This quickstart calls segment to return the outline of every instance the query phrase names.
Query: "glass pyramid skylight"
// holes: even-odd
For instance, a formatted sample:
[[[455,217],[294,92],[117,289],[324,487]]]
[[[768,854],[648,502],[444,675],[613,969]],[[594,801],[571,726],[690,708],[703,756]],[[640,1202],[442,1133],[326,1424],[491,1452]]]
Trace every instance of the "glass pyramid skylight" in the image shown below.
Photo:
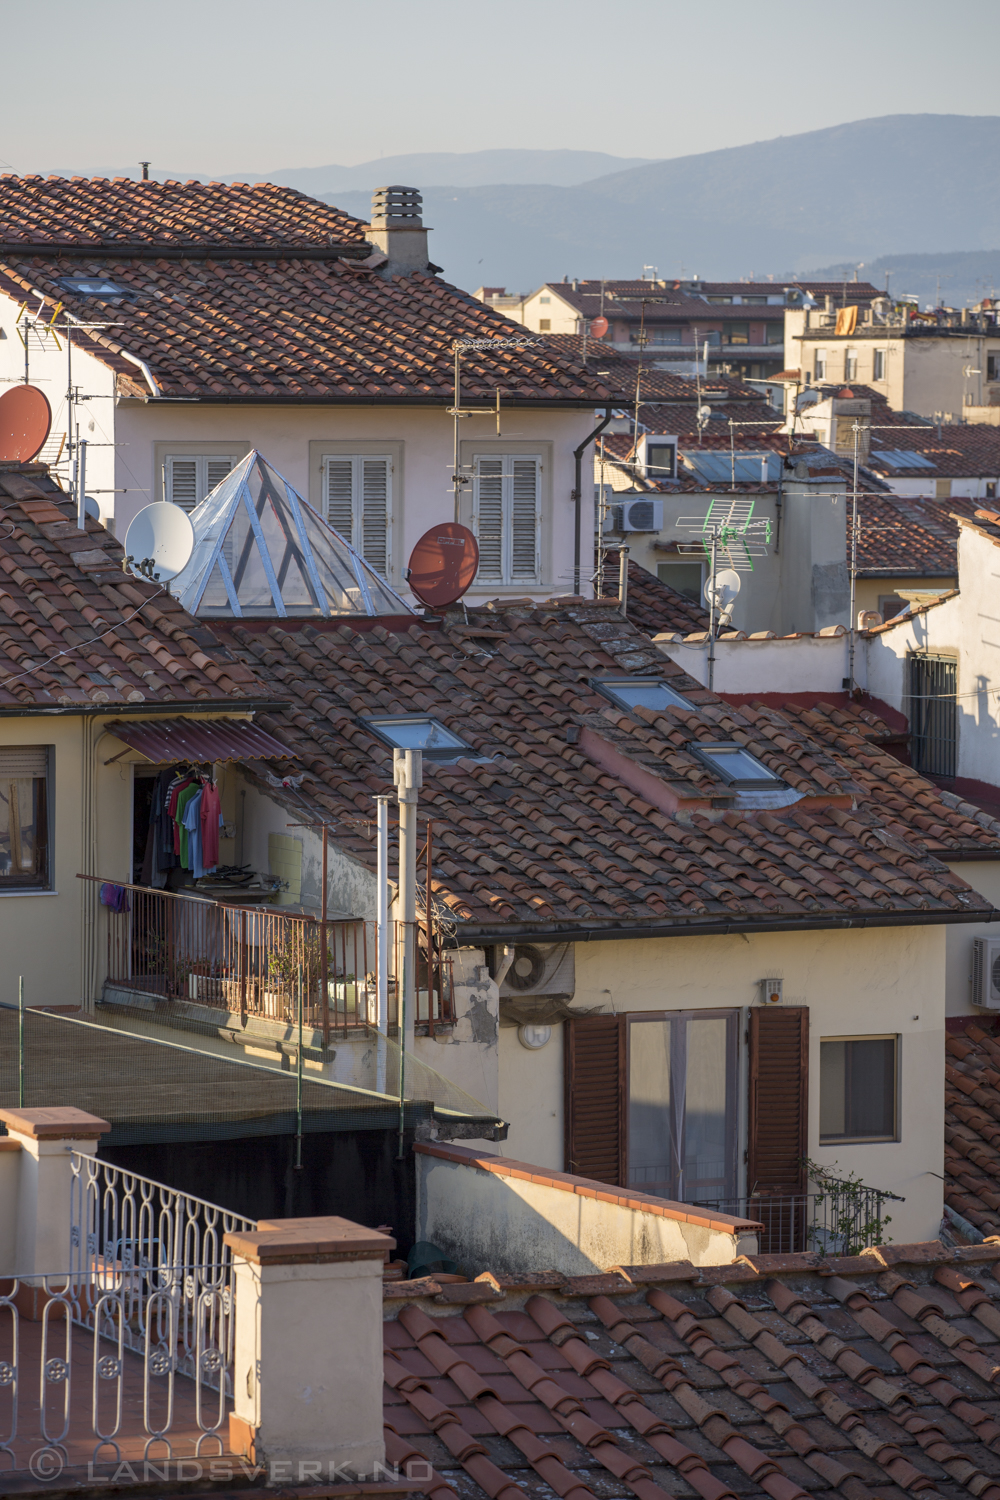
[[[172,581],[171,592],[190,613],[202,617],[262,617],[412,614],[412,610],[338,532],[332,529],[256,451],[250,452],[190,514],[196,540],[189,563]]]

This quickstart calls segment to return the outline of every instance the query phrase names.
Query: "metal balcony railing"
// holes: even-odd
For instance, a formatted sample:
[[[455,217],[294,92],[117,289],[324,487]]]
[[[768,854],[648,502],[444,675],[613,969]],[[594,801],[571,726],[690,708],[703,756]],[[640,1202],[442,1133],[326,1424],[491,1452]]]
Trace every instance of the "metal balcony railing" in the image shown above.
[[[833,1255],[857,1254],[868,1245],[883,1243],[887,1240],[886,1226],[891,1223],[891,1214],[886,1212],[886,1203],[906,1201],[894,1193],[870,1188],[856,1182],[824,1176],[813,1191],[790,1195],[759,1192],[736,1198],[702,1200],[696,1205],[758,1221],[763,1225],[760,1241],[760,1253],[786,1253],[813,1251]]]

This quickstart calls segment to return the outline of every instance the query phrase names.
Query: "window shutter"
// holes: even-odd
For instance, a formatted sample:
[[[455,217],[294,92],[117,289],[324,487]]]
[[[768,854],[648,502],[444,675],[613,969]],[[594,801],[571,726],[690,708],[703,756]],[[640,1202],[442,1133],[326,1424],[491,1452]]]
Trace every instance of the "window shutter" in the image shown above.
[[[0,778],[42,777],[46,775],[48,763],[48,754],[46,746],[16,746],[0,748]]]
[[[327,458],[326,466],[325,518],[330,526],[341,534],[345,540],[353,543],[353,478],[354,464],[350,457],[340,458]]]
[[[749,1048],[750,1056],[749,1124],[747,1193],[801,1194],[806,1190],[805,1171],[801,1161],[807,1155],[808,1061],[808,1007],[778,1006],[750,1010]]]
[[[538,465],[535,459],[514,458],[512,468],[511,533],[511,558],[510,581],[535,581],[538,575],[538,541],[539,525],[538,502]]]
[[[229,458],[221,457],[208,457],[206,468],[207,469],[205,495],[209,494],[230,473],[233,466],[232,462]]]
[[[565,1043],[564,1061],[565,1147],[565,1171],[616,1185],[624,1182],[625,1147],[622,1103],[624,1090],[625,1017],[603,1015],[577,1018],[564,1023]]]
[[[503,582],[503,458],[479,458],[476,467],[474,506],[474,522],[480,554],[477,582]]]
[[[390,557],[390,501],[391,471],[390,460],[383,458],[362,458],[361,463],[362,471],[361,544],[359,549],[367,562],[383,577],[387,577]]]
[[[197,481],[197,458],[168,458],[166,462],[168,499],[186,511],[191,511],[198,502]]]

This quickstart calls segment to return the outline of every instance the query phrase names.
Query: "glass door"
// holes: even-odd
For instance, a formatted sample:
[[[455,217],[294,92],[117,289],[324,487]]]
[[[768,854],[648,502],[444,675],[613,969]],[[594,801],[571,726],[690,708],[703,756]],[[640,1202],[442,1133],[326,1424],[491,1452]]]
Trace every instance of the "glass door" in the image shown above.
[[[737,1192],[737,1051],[739,1011],[681,1011],[628,1016],[627,1182],[639,1191],[687,1202],[734,1199]]]

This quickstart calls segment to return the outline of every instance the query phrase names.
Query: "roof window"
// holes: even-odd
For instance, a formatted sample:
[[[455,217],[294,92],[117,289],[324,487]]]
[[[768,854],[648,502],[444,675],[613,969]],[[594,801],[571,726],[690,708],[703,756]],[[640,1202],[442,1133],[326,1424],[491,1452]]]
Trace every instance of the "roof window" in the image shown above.
[[[419,750],[431,761],[448,761],[476,753],[463,741],[434,717],[415,715],[401,715],[389,717],[362,718],[361,722],[386,744],[397,749]]]
[[[629,710],[640,707],[655,711],[671,708],[681,708],[696,712],[693,705],[686,698],[659,679],[652,678],[624,677],[592,679],[591,686],[619,707]]]
[[[766,767],[753,755],[739,744],[732,742],[697,742],[688,747],[724,781],[735,789],[774,789],[784,785],[781,778]]]
[[[91,296],[106,300],[108,299],[133,295],[129,290],[119,286],[110,279],[103,277],[58,277],[57,281],[64,291],[79,296]]]
[[[878,460],[892,469],[911,468],[936,468],[935,462],[917,451],[901,449],[872,450],[871,456],[872,460]]]

